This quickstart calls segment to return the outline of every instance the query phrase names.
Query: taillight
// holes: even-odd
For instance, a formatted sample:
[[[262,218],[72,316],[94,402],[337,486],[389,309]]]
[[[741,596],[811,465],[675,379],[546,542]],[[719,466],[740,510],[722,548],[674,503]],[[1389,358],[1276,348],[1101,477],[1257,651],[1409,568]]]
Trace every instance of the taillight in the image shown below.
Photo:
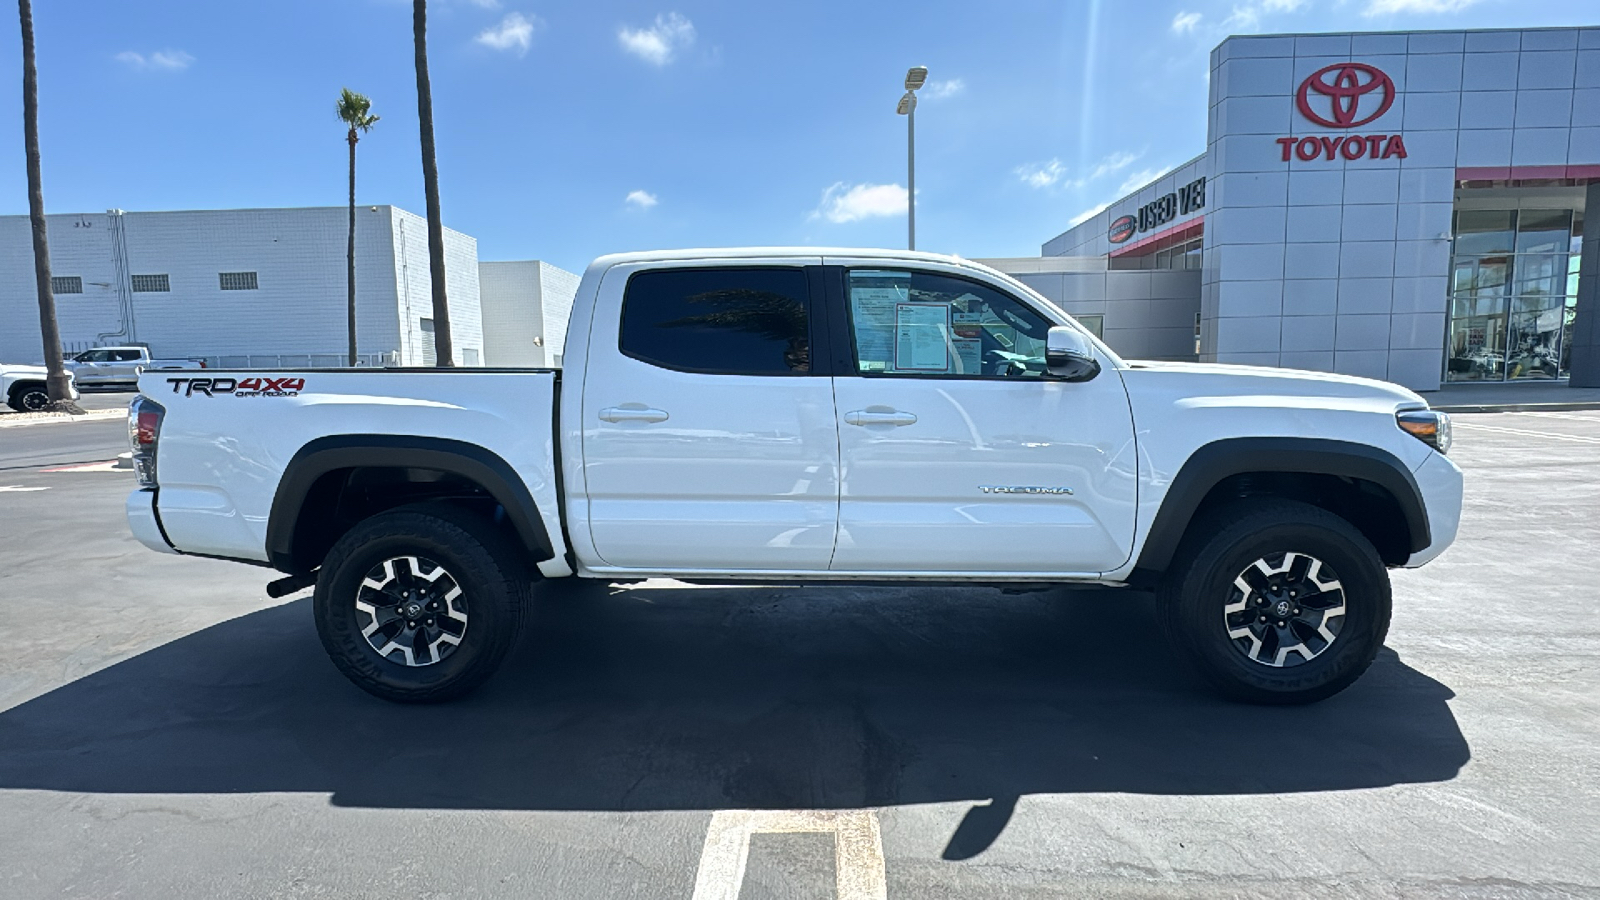
[[[129,434],[136,477],[140,486],[155,487],[157,474],[156,463],[160,429],[165,410],[160,404],[141,395],[129,405]]]

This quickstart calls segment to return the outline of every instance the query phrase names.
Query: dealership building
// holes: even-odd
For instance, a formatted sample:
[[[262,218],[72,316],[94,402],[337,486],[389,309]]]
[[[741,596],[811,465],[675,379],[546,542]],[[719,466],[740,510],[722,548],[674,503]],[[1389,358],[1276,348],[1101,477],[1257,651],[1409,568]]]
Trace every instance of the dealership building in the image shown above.
[[[1566,380],[1574,386],[1600,386],[1600,47],[1600,27],[1516,30],[1248,36],[1227,38],[1211,54],[1206,152],[1043,244],[1042,257],[991,261],[1097,327],[1125,355],[1292,367],[1388,379],[1421,391],[1445,384]]]
[[[67,352],[121,344],[145,344],[156,357],[192,357],[220,367],[340,366],[348,362],[347,207],[54,214],[47,217],[57,318]],[[448,298],[456,365],[513,366],[559,364],[566,314],[578,277],[541,261],[479,263],[475,238],[447,228],[443,230]],[[395,206],[359,206],[356,221],[357,340],[364,365],[434,365],[433,312],[426,220]],[[29,220],[25,215],[0,217],[0,362],[35,363],[42,357]]]

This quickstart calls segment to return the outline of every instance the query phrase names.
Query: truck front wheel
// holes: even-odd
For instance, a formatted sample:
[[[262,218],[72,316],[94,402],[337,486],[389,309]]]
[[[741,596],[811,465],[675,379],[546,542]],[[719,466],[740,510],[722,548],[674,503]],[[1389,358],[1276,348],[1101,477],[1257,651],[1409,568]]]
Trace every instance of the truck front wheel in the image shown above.
[[[51,402],[46,387],[43,383],[27,383],[13,388],[7,404],[14,410],[20,412],[35,412],[48,408]]]
[[[318,577],[314,598],[315,621],[321,641],[338,670],[363,690],[387,700],[413,703],[446,701],[470,692],[493,674],[513,644],[529,601],[531,575],[512,545],[491,524],[465,510],[443,504],[401,507],[362,521],[338,540],[329,552]]]
[[[1229,507],[1207,517],[1179,553],[1158,589],[1159,613],[1170,640],[1208,682],[1230,698],[1262,704],[1297,704],[1322,700],[1348,687],[1368,668],[1386,637],[1391,615],[1391,588],[1386,569],[1371,542],[1345,519],[1308,504],[1289,501],[1262,501]]]

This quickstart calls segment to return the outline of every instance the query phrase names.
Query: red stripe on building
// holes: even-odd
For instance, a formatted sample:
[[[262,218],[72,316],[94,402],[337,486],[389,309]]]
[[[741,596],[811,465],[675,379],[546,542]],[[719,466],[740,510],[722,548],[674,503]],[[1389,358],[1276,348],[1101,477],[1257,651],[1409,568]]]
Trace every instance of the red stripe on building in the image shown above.
[[[1456,171],[1456,181],[1518,181],[1523,180],[1600,179],[1600,165],[1569,165],[1561,166],[1458,167]]]
[[[1203,231],[1204,215],[1189,220],[1109,252],[1110,257],[1147,255],[1201,235]]]

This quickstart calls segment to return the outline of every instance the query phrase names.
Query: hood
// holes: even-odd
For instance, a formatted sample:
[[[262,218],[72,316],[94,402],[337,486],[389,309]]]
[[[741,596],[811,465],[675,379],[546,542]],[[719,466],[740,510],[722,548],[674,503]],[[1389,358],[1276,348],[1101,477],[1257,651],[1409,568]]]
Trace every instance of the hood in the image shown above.
[[[48,377],[48,369],[43,366],[11,364],[0,363],[0,377],[11,378],[33,378],[44,379]],[[70,368],[65,369],[70,384],[76,381],[74,373]]]
[[[1235,397],[1251,395],[1276,396],[1292,395],[1312,399],[1360,400],[1393,405],[1395,409],[1427,407],[1427,402],[1415,392],[1396,384],[1375,379],[1331,373],[1235,364],[1146,361],[1129,361],[1127,365],[1132,373],[1171,374],[1184,378],[1196,397],[1226,394]]]

